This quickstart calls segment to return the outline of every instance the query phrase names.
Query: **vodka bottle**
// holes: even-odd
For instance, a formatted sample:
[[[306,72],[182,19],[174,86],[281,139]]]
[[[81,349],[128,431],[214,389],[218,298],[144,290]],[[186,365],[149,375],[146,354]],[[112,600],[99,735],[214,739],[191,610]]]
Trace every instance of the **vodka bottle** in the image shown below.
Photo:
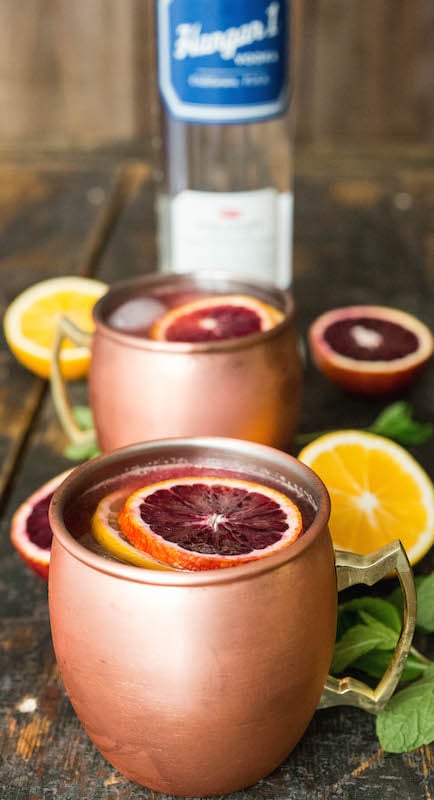
[[[160,268],[166,271],[183,272],[205,269],[221,269],[240,276],[258,277],[286,288],[291,282],[292,214],[293,201],[289,114],[289,50],[290,0],[157,0],[158,58],[159,89],[163,103],[163,122],[164,186],[159,198]]]

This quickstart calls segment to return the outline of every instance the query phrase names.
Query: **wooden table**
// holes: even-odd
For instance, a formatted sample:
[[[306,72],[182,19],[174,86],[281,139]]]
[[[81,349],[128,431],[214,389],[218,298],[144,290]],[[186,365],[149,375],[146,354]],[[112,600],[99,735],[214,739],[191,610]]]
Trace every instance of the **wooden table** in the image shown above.
[[[27,570],[9,543],[10,516],[28,494],[71,464],[61,455],[65,444],[45,383],[31,376],[12,358],[2,338],[0,353],[0,476],[1,500],[0,603],[0,800],[149,800],[160,796],[130,783],[105,762],[89,741],[72,710],[58,675],[50,639],[46,585]],[[336,305],[354,303],[383,303],[409,310],[433,326],[434,265],[434,152],[400,152],[389,154],[297,153],[295,237],[295,292],[299,307],[298,326],[302,335],[317,312]],[[2,313],[16,294],[35,281],[61,274],[94,275],[108,282],[153,270],[155,263],[154,189],[146,160],[126,154],[30,154],[0,158],[0,306]],[[374,719],[361,711],[345,708],[318,712],[299,746],[282,767],[255,787],[231,796],[235,800],[342,800],[407,798],[428,800],[434,797],[434,747],[426,747],[407,755],[384,755],[375,736]],[[371,422],[385,402],[346,396],[306,365],[303,431],[337,427],[363,427]],[[420,419],[434,421],[434,366],[432,362],[420,381],[407,394]],[[413,451],[421,463],[433,476],[434,460],[432,443]],[[83,383],[73,386],[73,400],[86,401],[86,387]],[[427,556],[417,570],[426,572],[434,567],[434,557]]]

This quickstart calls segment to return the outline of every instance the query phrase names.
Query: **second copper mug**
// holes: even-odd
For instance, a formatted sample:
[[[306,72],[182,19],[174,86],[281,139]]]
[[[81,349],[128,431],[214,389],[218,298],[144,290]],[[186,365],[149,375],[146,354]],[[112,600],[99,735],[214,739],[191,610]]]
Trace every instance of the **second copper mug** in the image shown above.
[[[246,439],[285,449],[291,444],[300,414],[302,375],[294,321],[294,304],[291,294],[261,282],[235,280],[224,273],[202,272],[189,275],[156,275],[114,284],[96,304],[94,311],[95,331],[92,337],[76,328],[67,318],[60,318],[54,352],[51,381],[54,399],[59,418],[69,438],[75,443],[84,443],[93,437],[93,432],[82,433],[76,425],[67,400],[66,388],[60,374],[59,355],[62,341],[67,337],[78,344],[91,347],[91,363],[89,379],[90,402],[94,417],[98,442],[104,452],[135,442],[171,436],[214,435]],[[216,293],[250,295],[277,307],[283,314],[283,320],[270,330],[239,338],[213,342],[188,343],[155,341],[114,327],[110,322],[113,312],[129,299],[149,296],[157,301],[172,293],[187,297],[196,291],[211,295]]]
[[[333,550],[328,528],[329,499],[323,483],[310,469],[287,454],[251,442],[199,437],[151,442],[122,449],[85,463],[72,473],[54,495],[50,511],[53,540],[49,578],[49,602],[53,641],[60,672],[74,709],[91,739],[110,762],[129,778],[152,789],[176,795],[193,796],[219,795],[251,785],[275,769],[299,741],[317,706],[351,704],[376,714],[389,699],[400,677],[411,642],[415,621],[415,592],[411,569],[399,541],[365,557]],[[85,504],[83,494],[93,487],[107,487],[107,480],[155,465],[194,464],[212,470],[239,470],[260,482],[297,489],[313,510],[313,520],[296,542],[275,554],[241,566],[197,572],[149,570],[112,560],[86,549],[72,534]],[[327,677],[336,636],[337,590],[359,582],[370,585],[396,569],[404,594],[403,628],[390,666],[375,690],[354,679]]]

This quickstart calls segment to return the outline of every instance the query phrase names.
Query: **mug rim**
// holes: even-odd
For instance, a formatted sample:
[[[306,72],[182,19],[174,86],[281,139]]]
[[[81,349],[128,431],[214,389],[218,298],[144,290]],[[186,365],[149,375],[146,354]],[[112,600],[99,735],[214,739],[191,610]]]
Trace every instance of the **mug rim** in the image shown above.
[[[247,441],[224,437],[197,436],[193,437],[176,437],[137,443],[103,454],[84,463],[72,470],[55,492],[50,503],[49,517],[54,539],[73,557],[95,571],[134,583],[182,587],[229,583],[252,579],[259,575],[273,570],[301,556],[316,540],[327,527],[330,514],[330,497],[324,484],[316,473],[293,456],[269,446]],[[70,500],[78,486],[83,491],[91,486],[88,477],[102,466],[109,466],[133,458],[170,448],[171,453],[187,447],[198,447],[204,450],[211,448],[223,453],[229,449],[232,453],[254,456],[272,463],[283,472],[290,467],[293,481],[299,476],[303,488],[308,482],[310,490],[318,499],[318,507],[311,525],[296,541],[274,554],[237,566],[198,571],[166,570],[153,570],[129,564],[94,553],[79,542],[69,531],[64,521],[63,514],[66,503]]]
[[[248,348],[273,337],[294,320],[295,304],[293,296],[289,290],[280,288],[269,282],[242,276],[236,278],[228,272],[217,270],[201,270],[197,272],[183,273],[153,273],[117,281],[108,287],[108,291],[98,299],[93,308],[93,317],[96,329],[101,331],[108,338],[134,348],[159,352],[184,353],[199,353],[237,351]],[[201,280],[221,281],[234,284],[245,285],[246,293],[249,289],[254,289],[278,296],[282,303],[283,319],[268,330],[239,337],[209,342],[174,342],[158,341],[111,327],[103,318],[105,306],[113,296],[130,288],[147,287],[169,283],[175,279],[189,281],[193,284],[200,285]]]

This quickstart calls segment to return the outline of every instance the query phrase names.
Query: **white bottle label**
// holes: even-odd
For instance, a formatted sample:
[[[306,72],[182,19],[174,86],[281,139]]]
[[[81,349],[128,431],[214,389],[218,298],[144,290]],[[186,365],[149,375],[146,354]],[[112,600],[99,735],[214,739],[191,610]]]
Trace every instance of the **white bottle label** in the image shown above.
[[[183,273],[204,269],[230,272],[234,275],[268,280],[283,288],[289,287],[291,280],[293,194],[279,193],[274,189],[266,188],[261,190],[231,193],[184,190],[172,199],[171,209],[172,249],[172,272]]]

